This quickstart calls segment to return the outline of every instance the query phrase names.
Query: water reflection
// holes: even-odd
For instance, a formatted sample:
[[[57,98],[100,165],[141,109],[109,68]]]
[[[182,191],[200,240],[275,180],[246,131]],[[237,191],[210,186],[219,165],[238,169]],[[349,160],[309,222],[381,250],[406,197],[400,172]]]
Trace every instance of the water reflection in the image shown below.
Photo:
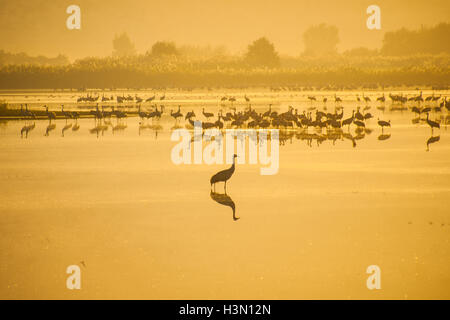
[[[78,120],[76,120],[74,126],[73,124],[72,130],[73,132],[77,132],[80,128],[80,125],[78,124]]]
[[[427,153],[429,150],[429,145],[437,142],[440,141],[440,136],[432,136],[427,140],[426,144],[427,148],[426,149]]]
[[[65,111],[65,109],[50,111],[53,105],[35,106],[33,111],[26,106],[25,110],[19,109],[19,104],[8,110],[8,117],[25,121],[20,131],[21,138],[27,138],[29,133],[41,122],[34,123],[34,118],[43,120],[48,118],[49,122],[44,135],[49,136],[52,130],[61,125],[61,136],[64,137],[70,129],[75,133],[79,131],[78,119],[94,119],[94,126],[87,130],[98,138],[103,136],[125,131],[128,127],[127,118],[134,118],[139,121],[133,123],[139,136],[148,131],[153,132],[156,140],[160,131],[171,131],[185,127],[191,131],[195,121],[201,121],[203,129],[218,129],[223,133],[223,129],[278,129],[280,146],[294,144],[295,140],[303,142],[309,147],[319,147],[329,142],[333,147],[342,142],[355,148],[374,131],[377,125],[381,127],[381,134],[376,137],[376,141],[390,140],[391,134],[385,134],[385,130],[391,126],[389,116],[393,113],[412,115],[413,119],[407,121],[419,127],[430,125],[433,134],[433,129],[439,129],[441,125],[447,125],[450,121],[449,111],[450,106],[447,100],[443,100],[440,105],[424,104],[415,100],[402,101],[406,95],[382,95],[377,98],[381,105],[377,107],[373,102],[364,100],[367,96],[356,96],[358,102],[349,104],[349,95],[343,105],[341,99],[335,95],[335,107],[322,103],[324,96],[317,101],[312,98],[306,106],[299,101],[288,105],[274,96],[271,102],[264,105],[258,103],[255,108],[242,94],[242,103],[216,105],[206,104],[194,107],[170,104],[167,112],[164,105],[144,104],[153,100],[143,99],[135,99],[136,105],[121,104],[128,100],[122,97],[120,103],[110,102],[106,105],[90,99],[79,101],[75,104],[76,111]],[[191,143],[203,138],[203,133],[192,138]],[[391,99],[393,104],[389,105],[387,99]],[[426,148],[435,141],[431,139]],[[376,108],[384,113],[377,111],[369,113]]]
[[[29,138],[28,137],[29,132],[33,130],[35,127],[35,122],[32,123],[34,124],[28,125],[26,123],[26,125],[22,127],[21,132],[21,138],[23,138],[25,133],[25,138]]]
[[[56,124],[52,124],[50,119],[49,124],[46,129],[46,131],[44,135],[47,136],[49,136],[50,132],[56,128]]]
[[[108,129],[108,126],[102,123],[103,122],[100,122],[96,123],[96,126],[90,129],[89,128],[89,132],[92,134],[95,134],[98,139],[101,133],[102,137],[103,136],[105,131],[109,130]]]
[[[62,128],[61,132],[61,136],[64,137],[64,135],[65,131],[66,131],[71,128],[72,128],[72,123],[67,124],[66,122],[66,125]]]
[[[382,141],[387,140],[391,137],[391,134],[381,134],[378,136],[378,140]]]
[[[233,217],[232,215],[232,217],[234,221],[236,221],[240,219],[239,217],[236,217],[236,207],[234,202],[231,198],[230,196],[225,193],[217,193],[213,191],[211,191],[210,194],[211,199],[212,199],[216,202],[222,205],[230,207],[232,210]]]
[[[153,131],[155,135],[155,139],[157,139],[158,135],[159,132],[163,130],[163,128],[161,125],[157,124],[158,125],[152,124],[146,124],[141,122],[139,125],[138,131],[138,135],[141,136],[142,133],[148,130],[151,131]]]
[[[124,123],[118,123],[115,125],[111,125],[112,127],[112,131],[113,135],[118,132],[121,132],[126,131],[124,130],[128,128],[128,125]]]
[[[356,139],[351,135],[353,134],[348,133],[344,133],[342,134],[343,138],[350,140],[352,143],[352,145],[355,149],[356,145]]]

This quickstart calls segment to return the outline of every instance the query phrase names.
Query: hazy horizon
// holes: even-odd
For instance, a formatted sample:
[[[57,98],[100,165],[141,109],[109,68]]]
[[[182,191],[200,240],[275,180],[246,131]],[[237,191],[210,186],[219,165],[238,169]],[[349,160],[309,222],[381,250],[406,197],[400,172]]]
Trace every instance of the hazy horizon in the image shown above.
[[[3,40],[0,49],[14,53],[25,52],[31,55],[40,55],[53,56],[64,53],[71,59],[94,55],[99,56],[111,55],[112,49],[112,40],[116,34],[126,32],[135,44],[137,51],[144,54],[156,40],[173,41],[179,45],[216,46],[223,45],[232,53],[242,53],[249,43],[259,37],[264,36],[273,42],[279,54],[298,55],[303,51],[302,34],[310,26],[325,23],[338,26],[340,42],[338,46],[339,52],[361,46],[373,49],[381,46],[384,33],[404,27],[414,29],[448,21],[449,2],[441,0],[434,0],[425,2],[417,0],[379,1],[344,0],[338,3],[327,0],[312,1],[308,0],[286,0],[261,2],[254,0],[239,1],[235,0],[206,1],[202,0],[183,1],[177,0],[131,0],[126,2],[115,0],[95,0],[63,1],[57,2],[46,0],[7,0],[0,3],[0,35]],[[367,30],[366,25],[366,8],[373,3],[381,7],[382,30]],[[68,30],[65,23],[68,16],[65,9],[72,4],[78,4],[81,9],[81,30]]]

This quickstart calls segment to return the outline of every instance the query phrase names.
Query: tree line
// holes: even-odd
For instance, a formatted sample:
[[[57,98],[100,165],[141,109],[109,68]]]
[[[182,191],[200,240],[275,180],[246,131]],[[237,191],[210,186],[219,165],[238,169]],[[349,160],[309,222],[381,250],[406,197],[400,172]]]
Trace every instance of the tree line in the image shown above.
[[[428,85],[440,87],[447,86],[450,73],[450,52],[447,39],[449,35],[450,25],[443,23],[431,28],[423,28],[413,31],[403,29],[386,33],[382,47],[378,50],[370,50],[366,48],[357,48],[338,54],[339,33],[336,27],[323,24],[311,27],[303,35],[305,50],[301,55],[296,57],[280,55],[271,41],[264,36],[250,43],[242,56],[229,54],[225,47],[211,47],[177,46],[174,42],[158,41],[145,53],[138,54],[132,41],[125,33],[116,36],[113,41],[113,54],[108,57],[90,57],[76,60],[69,64],[62,55],[53,64],[44,59],[39,63],[6,63],[0,66],[0,88],[115,88],[143,88],[165,86],[190,87],[233,86],[290,86],[313,85],[317,87],[335,86],[340,87],[365,86],[369,87],[392,86],[411,86]]]

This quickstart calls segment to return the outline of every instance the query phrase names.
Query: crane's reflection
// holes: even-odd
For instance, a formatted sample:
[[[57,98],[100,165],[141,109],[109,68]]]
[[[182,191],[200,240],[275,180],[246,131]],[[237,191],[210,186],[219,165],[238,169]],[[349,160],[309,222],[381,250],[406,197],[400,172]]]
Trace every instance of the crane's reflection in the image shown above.
[[[66,124],[62,129],[61,134],[63,138],[64,136],[65,131],[66,131],[71,128],[72,128],[72,123],[67,124],[66,122]]]
[[[74,126],[73,124],[72,130],[73,132],[77,132],[80,128],[80,125],[79,125],[77,120],[76,119]]]
[[[52,124],[50,121],[49,124],[46,129],[46,131],[44,135],[47,136],[49,136],[50,132],[56,128],[56,124]]]
[[[233,220],[236,221],[240,219],[239,217],[236,217],[236,210],[234,201],[232,200],[230,196],[229,196],[225,193],[218,193],[211,191],[210,195],[213,200],[220,204],[227,206],[231,208],[233,213]]]
[[[21,132],[21,138],[24,138],[24,134],[26,139],[27,137],[28,139],[28,136],[29,132],[33,130],[35,128],[35,124],[33,121],[33,124],[29,124],[22,127]]]
[[[429,148],[430,144],[432,144],[438,142],[440,140],[440,136],[432,136],[427,140],[426,144],[427,148],[426,149],[427,152],[431,150]]]
[[[378,140],[382,141],[387,140],[391,137],[391,134],[381,134],[378,136]]]

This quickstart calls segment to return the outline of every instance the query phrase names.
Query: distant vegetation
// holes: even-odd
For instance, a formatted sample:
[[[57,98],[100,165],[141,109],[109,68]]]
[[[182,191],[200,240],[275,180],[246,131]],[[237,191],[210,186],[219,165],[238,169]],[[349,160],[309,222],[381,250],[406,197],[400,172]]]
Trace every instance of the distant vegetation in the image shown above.
[[[157,41],[152,47],[151,52],[147,52],[147,55],[152,55],[156,57],[173,56],[177,56],[179,53],[177,48],[176,47],[175,43],[171,42]]]
[[[384,55],[399,56],[415,54],[431,54],[450,53],[450,23],[441,23],[431,28],[422,28],[419,30],[415,30],[399,29],[401,30],[386,33],[383,40],[383,45],[380,52]]]
[[[267,39],[264,37],[256,40],[251,44],[249,45],[246,53],[244,58],[244,62],[250,67],[260,67],[275,68],[280,66],[280,59],[277,53],[273,44]]]
[[[38,56],[34,57],[29,55],[25,53],[14,53],[16,54],[6,52],[0,49],[0,66],[7,65],[33,64],[42,65],[47,65],[58,66],[65,65],[70,63],[68,57],[63,55],[59,55],[53,58],[49,58],[44,56]]]
[[[231,56],[201,60],[173,56],[163,59],[145,55],[123,58],[88,58],[76,61],[72,64],[63,66],[23,65],[8,65],[0,68],[0,88],[137,88],[160,87],[211,87],[224,86],[228,87],[251,86],[313,86],[317,87],[336,86],[356,87],[363,86],[376,88],[383,86],[417,86],[421,85],[442,86],[449,85],[450,73],[450,55],[419,55],[407,57],[352,57],[341,55],[331,58],[280,58],[280,68],[264,68],[248,67],[245,59]]]
[[[335,51],[339,36],[335,27],[322,24],[309,29],[304,33],[305,52],[297,57],[285,56],[278,54],[272,42],[263,37],[251,42],[243,55],[232,55],[223,47],[178,46],[172,42],[157,42],[144,54],[137,54],[133,43],[125,33],[115,37],[113,41],[113,53],[110,57],[100,58],[91,57],[77,60],[69,64],[66,57],[60,56],[57,63],[48,63],[49,58],[41,59],[39,63],[24,59],[20,60],[4,59],[0,69],[0,88],[112,88],[191,87],[294,86],[312,86],[322,88],[354,88],[362,86],[370,88],[377,88],[383,86],[424,86],[445,87],[449,85],[450,73],[450,24],[440,24],[432,28],[423,28],[417,31],[400,30],[386,33],[381,50],[371,50],[363,47],[345,51],[340,54]],[[2,56],[9,56],[0,51],[0,62]]]

